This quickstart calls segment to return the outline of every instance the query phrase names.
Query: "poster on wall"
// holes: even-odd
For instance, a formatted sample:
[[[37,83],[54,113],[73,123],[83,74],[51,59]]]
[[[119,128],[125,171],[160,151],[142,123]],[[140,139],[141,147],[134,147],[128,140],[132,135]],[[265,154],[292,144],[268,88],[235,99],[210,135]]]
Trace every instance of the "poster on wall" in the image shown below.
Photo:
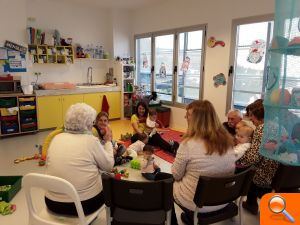
[[[26,72],[26,58],[24,53],[19,51],[7,49],[5,48],[0,48],[0,73],[3,72]]]

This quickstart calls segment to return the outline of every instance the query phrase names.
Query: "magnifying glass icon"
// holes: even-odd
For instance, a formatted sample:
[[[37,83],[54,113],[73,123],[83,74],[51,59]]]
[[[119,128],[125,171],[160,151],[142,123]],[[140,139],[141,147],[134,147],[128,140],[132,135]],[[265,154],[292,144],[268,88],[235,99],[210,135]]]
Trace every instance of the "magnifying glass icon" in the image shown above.
[[[275,213],[276,214],[283,213],[288,220],[293,223],[295,222],[295,219],[285,210],[286,206],[286,202],[284,198],[279,195],[275,195],[271,198],[270,198],[268,206],[271,212]]]

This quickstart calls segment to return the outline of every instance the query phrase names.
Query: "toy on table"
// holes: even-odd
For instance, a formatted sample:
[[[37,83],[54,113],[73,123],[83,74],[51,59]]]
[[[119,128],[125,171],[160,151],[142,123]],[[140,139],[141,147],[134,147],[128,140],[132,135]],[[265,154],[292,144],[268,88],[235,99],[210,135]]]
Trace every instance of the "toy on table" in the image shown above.
[[[115,175],[115,179],[121,179],[121,177],[129,178],[127,177],[129,177],[129,173],[126,169],[126,168],[119,171],[117,168],[113,168],[112,171],[114,174]]]
[[[138,159],[135,159],[131,160],[131,161],[130,165],[131,163],[131,168],[139,170],[141,169],[141,164],[139,160]]]

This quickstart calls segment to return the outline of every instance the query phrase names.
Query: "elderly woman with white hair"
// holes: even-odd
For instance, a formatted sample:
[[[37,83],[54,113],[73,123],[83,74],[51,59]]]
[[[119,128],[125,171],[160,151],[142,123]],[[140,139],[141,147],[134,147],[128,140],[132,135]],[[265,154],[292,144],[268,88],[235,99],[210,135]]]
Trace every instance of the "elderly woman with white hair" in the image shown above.
[[[63,178],[73,184],[79,195],[85,214],[89,214],[100,208],[104,202],[104,198],[102,192],[102,186],[100,170],[110,172],[114,164],[113,147],[111,141],[112,137],[111,132],[107,132],[104,137],[105,145],[100,144],[99,139],[92,135],[92,129],[96,116],[96,111],[88,105],[83,103],[77,103],[69,108],[66,114],[64,127],[65,131],[55,136],[51,142],[48,150],[46,170],[47,174]],[[78,215],[74,204],[68,196],[61,194],[51,192],[47,192],[45,198],[45,202],[49,210],[59,214]]]

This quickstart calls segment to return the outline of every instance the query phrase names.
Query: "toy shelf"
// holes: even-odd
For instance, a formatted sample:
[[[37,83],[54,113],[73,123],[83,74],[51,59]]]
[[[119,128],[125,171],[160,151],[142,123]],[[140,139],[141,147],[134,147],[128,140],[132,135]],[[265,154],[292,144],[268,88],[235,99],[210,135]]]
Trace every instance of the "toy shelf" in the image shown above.
[[[55,46],[41,45],[37,45],[30,44],[28,47],[29,54],[31,58],[33,63],[42,64],[73,64],[74,62],[74,51],[72,46]]]

